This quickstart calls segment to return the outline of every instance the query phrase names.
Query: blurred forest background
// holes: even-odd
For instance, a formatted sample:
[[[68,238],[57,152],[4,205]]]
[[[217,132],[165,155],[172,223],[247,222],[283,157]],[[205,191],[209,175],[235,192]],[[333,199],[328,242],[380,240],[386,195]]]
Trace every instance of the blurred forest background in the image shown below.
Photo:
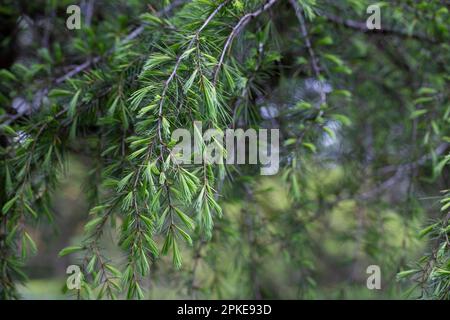
[[[450,147],[450,5],[449,1],[283,0],[276,1],[162,0],[81,0],[40,0],[36,1],[2,0],[0,7],[0,162],[0,203],[1,207],[0,256],[2,298],[21,297],[27,299],[74,299],[81,293],[66,289],[66,269],[70,264],[83,265],[89,298],[108,285],[108,274],[120,279],[117,286],[128,287],[128,297],[139,296],[139,291],[125,275],[134,260],[149,264],[149,272],[141,271],[140,280],[144,298],[367,299],[450,298],[450,269],[448,228],[450,170],[447,165]],[[205,96],[191,92],[203,86],[202,82],[183,90],[194,72],[210,80],[220,103],[212,107],[230,115],[211,125],[224,128],[232,124],[240,127],[281,128],[280,172],[273,176],[260,176],[254,166],[210,169],[211,180],[223,215],[213,214],[214,227],[195,228],[179,240],[179,248],[166,255],[163,248],[169,235],[157,228],[152,234],[160,254],[154,253],[149,239],[149,252],[137,257],[127,249],[127,210],[118,209],[110,223],[101,224],[102,232],[94,247],[87,236],[100,223],[91,217],[105,211],[101,204],[128,187],[127,172],[134,172],[141,155],[134,153],[133,136],[144,136],[139,128],[146,97],[134,107],[136,91],[154,81],[162,84],[178,61],[180,72],[170,89],[208,106],[208,85]],[[196,59],[189,56],[192,36],[221,3],[224,7],[201,32]],[[74,4],[81,8],[81,30],[66,28],[67,6]],[[381,269],[381,290],[368,290],[366,267],[377,264]],[[367,30],[368,6],[378,4],[381,14],[381,30]],[[217,83],[214,78],[222,49],[231,33],[236,31],[232,46],[227,49]],[[172,130],[191,118],[172,114],[167,117]],[[187,203],[184,210],[199,225],[207,224]],[[34,195],[17,196],[27,182]],[[211,111],[197,107],[204,119],[212,119]],[[253,12],[240,28],[235,28],[242,18]],[[162,207],[154,210],[155,217],[164,216]],[[170,102],[180,98],[170,90]],[[22,170],[33,172],[27,181]],[[110,261],[113,266],[109,271],[102,270]],[[176,59],[186,50],[186,60]],[[31,153],[29,163],[21,157]]]

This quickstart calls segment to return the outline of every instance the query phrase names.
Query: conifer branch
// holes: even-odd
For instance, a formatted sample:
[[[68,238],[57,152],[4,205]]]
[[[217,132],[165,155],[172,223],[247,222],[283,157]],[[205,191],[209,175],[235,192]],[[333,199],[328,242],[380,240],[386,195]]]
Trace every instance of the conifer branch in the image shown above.
[[[315,75],[318,81],[321,81],[321,73],[318,60],[315,53],[309,36],[302,10],[300,6],[296,0],[288,0],[294,9],[297,18],[300,24],[300,29],[306,45],[309,54],[311,59],[311,64]],[[320,94],[321,105],[326,102],[326,96],[325,92],[321,89]]]
[[[213,79],[213,85],[215,86],[217,82],[220,69],[224,61],[226,55],[234,39],[251,20],[264,12],[274,5],[278,0],[267,0],[265,4],[257,10],[251,13],[249,13],[240,18],[237,24],[233,27],[232,31],[228,37],[223,48],[218,62],[215,68]]]
[[[414,33],[410,33],[400,30],[393,29],[388,27],[384,27],[381,29],[377,29],[369,30],[365,22],[361,22],[350,19],[345,19],[332,14],[324,13],[320,15],[327,20],[337,25],[369,34],[381,34],[397,36],[401,38],[408,39],[413,39],[426,42],[432,44],[440,44],[437,40],[425,35]]]
[[[158,120],[158,134],[160,142],[162,147],[164,144],[162,137],[161,129],[163,106],[167,93],[170,84],[175,77],[177,73],[179,67],[182,61],[185,57],[182,53],[177,59],[174,67],[170,75],[166,81],[165,81],[161,96],[159,103]],[[199,39],[199,35],[215,16],[230,0],[226,0],[216,7],[216,8],[207,18],[201,26],[196,32],[193,36],[186,49],[185,52],[189,51]]]
[[[60,85],[69,79],[72,78],[80,73],[89,69],[106,58],[106,57],[114,52],[116,48],[112,48],[103,56],[97,56],[90,58],[84,62],[74,67],[69,71],[53,80],[51,85],[37,91],[34,96],[33,106],[32,110],[25,110],[14,115],[8,115],[8,119],[1,124],[8,125],[17,119],[23,116],[28,112],[34,111],[38,110],[43,99],[48,93],[52,87]],[[164,8],[154,13],[156,17],[161,17],[169,13],[174,9],[190,1],[191,0],[176,0]],[[143,24],[136,28],[125,37],[120,43],[125,43],[135,39],[145,30],[145,24]]]

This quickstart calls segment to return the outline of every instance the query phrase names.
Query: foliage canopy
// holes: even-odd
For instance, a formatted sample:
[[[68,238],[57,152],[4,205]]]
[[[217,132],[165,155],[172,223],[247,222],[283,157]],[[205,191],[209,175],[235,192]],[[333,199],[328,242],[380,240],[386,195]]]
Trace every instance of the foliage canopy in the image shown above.
[[[28,257],[38,251],[31,231],[54,220],[52,201],[73,154],[90,160],[85,187],[90,209],[84,225],[84,239],[61,250],[60,256],[75,255],[83,270],[83,282],[76,295],[82,298],[145,298],[154,281],[153,270],[166,270],[170,277],[179,277],[187,296],[229,297],[227,283],[230,278],[230,262],[242,280],[242,297],[280,297],[263,276],[274,260],[285,259],[297,298],[316,297],[325,281],[335,281],[327,265],[345,265],[342,270],[351,281],[373,261],[390,275],[416,283],[411,292],[422,298],[450,298],[449,181],[450,99],[450,14],[444,0],[380,2],[382,30],[368,30],[365,23],[370,1],[289,0],[85,1],[81,30],[68,30],[65,26],[67,1],[25,2],[8,0],[1,8],[2,21],[11,31],[0,46],[6,57],[15,57],[1,66],[0,162],[0,298],[18,298],[17,283],[27,279],[24,268]],[[206,128],[280,128],[280,174],[272,178],[260,178],[257,166],[199,165],[179,165],[173,160],[171,133],[179,127],[194,130],[193,121],[201,121]],[[111,237],[123,254],[118,260],[108,257],[102,242]],[[201,264],[212,270],[213,278],[199,281],[198,269]],[[394,290],[403,286],[392,281],[385,284]],[[417,238],[419,225],[425,227]]]

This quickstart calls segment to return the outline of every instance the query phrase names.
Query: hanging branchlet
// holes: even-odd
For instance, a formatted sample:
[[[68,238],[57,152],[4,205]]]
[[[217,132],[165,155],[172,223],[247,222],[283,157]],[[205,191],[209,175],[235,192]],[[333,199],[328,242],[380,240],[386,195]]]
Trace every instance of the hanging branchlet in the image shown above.
[[[72,158],[85,158],[87,177],[82,186],[88,206],[83,224],[83,240],[62,249],[59,256],[70,256],[82,270],[81,285],[75,290],[78,299],[144,299],[162,264],[169,260],[169,274],[189,268],[188,278],[179,273],[176,281],[187,285],[187,294],[194,298],[205,296],[227,297],[225,277],[231,263],[246,293],[264,299],[262,263],[269,253],[281,254],[286,266],[294,269],[292,280],[299,297],[313,297],[315,267],[323,256],[315,256],[317,239],[334,227],[328,220],[343,199],[357,203],[382,194],[403,180],[415,185],[420,168],[432,161],[431,177],[438,180],[449,159],[441,157],[448,149],[448,123],[450,115],[445,54],[448,33],[445,29],[447,10],[435,2],[427,12],[438,20],[429,26],[418,22],[406,32],[387,27],[370,33],[363,22],[334,16],[338,12],[361,10],[359,3],[308,0],[174,0],[161,9],[161,1],[129,5],[121,23],[111,23],[118,11],[106,9],[98,22],[71,34],[68,42],[49,46],[49,29],[43,47],[32,59],[26,56],[8,70],[0,70],[0,102],[6,106],[0,115],[0,194],[0,298],[19,298],[17,284],[26,281],[25,263],[42,245],[33,231],[39,223],[53,223],[52,201]],[[210,146],[216,146],[225,161],[229,155],[220,141],[227,129],[279,129],[280,176],[273,179],[280,189],[286,189],[285,207],[274,209],[273,198],[270,183],[254,174],[262,165],[213,164],[208,161]],[[450,204],[448,191],[444,191],[441,216],[421,232],[432,239],[431,251],[411,270],[401,273],[399,277],[416,276],[424,297],[448,298],[448,211]],[[380,141],[373,141],[372,123],[385,121],[387,117],[365,120],[375,108],[384,108],[367,100],[366,90],[391,102],[383,110],[397,118],[387,124],[394,137],[381,136]],[[187,160],[174,151],[179,144],[178,128],[191,132],[191,152]],[[359,134],[367,129],[368,154],[359,177],[355,177],[354,159],[365,152],[366,137]],[[362,221],[358,230],[359,243],[382,229],[377,226],[367,231]],[[434,54],[438,58],[429,64],[435,73],[412,70]],[[397,153],[386,141],[409,146]],[[108,257],[111,245],[117,247],[121,258]],[[203,131],[216,129],[222,136],[207,138]],[[421,48],[418,41],[425,39],[435,49]],[[386,79],[379,79],[373,70],[381,68]],[[404,111],[393,113],[399,99]],[[351,171],[341,182],[341,169]],[[377,250],[360,247],[368,256]],[[411,143],[406,134],[423,141]],[[384,222],[374,213],[370,221]],[[325,183],[339,175],[332,187]],[[342,45],[337,38],[352,39]],[[401,163],[407,157],[417,158],[411,162]],[[350,119],[361,120],[359,128]],[[393,159],[401,164],[385,165]],[[203,278],[203,268],[207,269],[208,277]],[[109,3],[112,9],[123,6]],[[373,58],[370,65],[362,62]]]

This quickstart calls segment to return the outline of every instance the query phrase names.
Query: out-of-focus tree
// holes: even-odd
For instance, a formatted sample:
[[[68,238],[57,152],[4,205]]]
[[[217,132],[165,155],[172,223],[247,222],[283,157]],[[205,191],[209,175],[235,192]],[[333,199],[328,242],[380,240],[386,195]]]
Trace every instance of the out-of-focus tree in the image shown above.
[[[0,8],[6,33],[0,47],[5,57],[2,62],[0,93],[0,181],[0,297],[17,298],[17,283],[27,279],[23,269],[29,255],[38,252],[31,230],[53,222],[52,200],[69,165],[68,154],[83,158],[89,167],[84,189],[89,207],[89,217],[84,226],[84,240],[60,250],[60,256],[75,255],[84,273],[78,298],[144,298],[154,282],[165,278],[182,284],[183,295],[197,297],[307,298],[326,295],[327,283],[342,284],[365,283],[367,264],[381,265],[385,288],[398,292],[395,275],[413,261],[421,248],[415,232],[427,218],[437,218],[435,194],[448,188],[449,172],[445,165],[450,139],[449,65],[450,17],[447,5],[437,0],[380,2],[381,29],[369,30],[366,25],[368,1],[294,0],[93,1],[81,1],[81,30],[66,29],[67,9],[71,1],[40,1],[6,1]],[[174,159],[172,133],[180,127],[198,134],[193,121],[201,121],[205,129],[250,128],[280,129],[280,173],[274,178],[261,177],[259,165],[178,164]],[[433,234],[437,239],[420,270],[401,271],[400,276],[422,274],[423,297],[448,298],[449,287],[448,242],[448,216],[424,230],[421,235]],[[109,258],[103,240],[110,233],[123,258]],[[196,146],[201,154],[209,144],[203,141]],[[443,211],[448,210],[448,197],[443,199]]]

